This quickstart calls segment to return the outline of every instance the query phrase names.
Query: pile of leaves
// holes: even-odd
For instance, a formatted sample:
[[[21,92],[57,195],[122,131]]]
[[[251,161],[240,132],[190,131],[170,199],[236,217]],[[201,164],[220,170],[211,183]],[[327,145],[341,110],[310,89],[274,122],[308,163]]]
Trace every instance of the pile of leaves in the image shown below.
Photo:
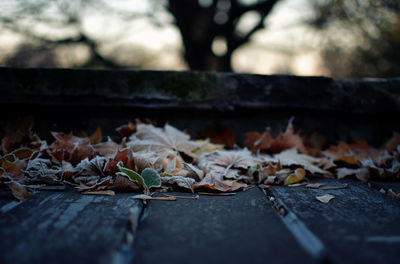
[[[116,129],[120,136],[112,141],[109,137],[104,143],[100,126],[90,137],[84,132],[76,135],[52,132],[55,141],[49,144],[32,131],[32,123],[27,120],[19,120],[16,125],[7,125],[1,144],[0,169],[0,187],[9,188],[17,199],[22,200],[32,195],[35,190],[52,186],[68,186],[85,194],[112,195],[116,192],[143,191],[150,195],[150,190],[165,191],[171,190],[211,192],[232,192],[257,186],[264,188],[279,184],[290,186],[305,183],[312,177],[336,177],[340,179],[349,176],[354,176],[364,182],[371,178],[399,180],[400,176],[400,133],[394,133],[393,137],[380,148],[371,147],[366,141],[355,139],[353,143],[341,142],[322,151],[323,136],[312,135],[308,140],[295,132],[291,120],[285,132],[273,137],[268,127],[264,132],[249,132],[245,134],[245,140],[242,148],[232,144],[232,139],[228,136],[229,144],[216,144],[215,142],[223,143],[220,137],[214,138],[212,132],[206,133],[210,138],[195,140],[185,133],[168,124],[158,127],[151,122],[143,123],[139,121],[122,126]]]

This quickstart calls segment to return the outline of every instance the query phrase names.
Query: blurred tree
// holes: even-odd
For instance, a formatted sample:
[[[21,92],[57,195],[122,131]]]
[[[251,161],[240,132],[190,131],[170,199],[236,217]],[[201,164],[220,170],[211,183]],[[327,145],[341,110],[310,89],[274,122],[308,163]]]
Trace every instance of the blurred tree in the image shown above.
[[[169,0],[168,10],[171,12],[175,19],[175,23],[180,31],[185,49],[184,53],[184,57],[191,69],[196,70],[232,71],[231,60],[232,55],[235,50],[244,44],[250,41],[252,35],[265,26],[265,20],[278,0],[182,0]],[[244,30],[239,27],[243,19],[248,13],[258,17],[258,21],[251,27]]]
[[[149,2],[152,10],[142,13],[115,7],[110,0],[30,0],[10,1],[6,0],[9,4],[9,9],[0,8],[0,26],[24,36],[31,42],[22,44],[14,56],[8,59],[8,65],[21,66],[34,66],[34,62],[42,59],[39,65],[54,66],[55,61],[50,61],[48,56],[57,54],[56,50],[62,47],[84,46],[88,52],[87,60],[76,67],[98,67],[117,68],[123,66],[116,58],[115,54],[105,53],[103,47],[105,42],[115,40],[119,37],[93,35],[85,24],[88,14],[92,16],[98,14],[104,22],[109,17],[115,15],[121,22],[121,29],[119,33],[124,34],[123,26],[129,21],[138,18],[146,17],[151,19],[153,23],[160,26],[165,25],[165,21],[160,21],[156,11],[162,9],[171,13],[181,34],[184,48],[183,56],[191,70],[203,70],[232,71],[231,60],[232,55],[235,50],[251,40],[253,34],[264,27],[266,18],[279,0],[154,0]],[[254,23],[246,26],[246,17],[252,16]],[[25,56],[34,56],[35,58],[24,60]],[[40,53],[47,56],[36,56]]]
[[[312,5],[314,12],[314,17],[307,22],[324,35],[324,41],[322,51],[325,67],[331,71],[331,75],[335,77],[389,77],[400,76],[400,1],[396,0],[312,0]]]
[[[55,1],[39,0],[22,0],[18,1],[10,1],[1,4],[4,6],[0,12],[0,26],[3,28],[18,34],[25,38],[24,42],[20,45],[14,55],[8,58],[6,62],[8,66],[39,66],[52,67],[59,66],[56,57],[56,50],[63,47],[73,48],[74,47],[85,47],[89,54],[86,60],[79,65],[74,65],[78,67],[97,67],[118,68],[122,66],[111,56],[107,56],[101,49],[102,44],[106,41],[105,36],[95,36],[88,32],[85,26],[85,19],[89,13],[96,14],[100,14],[104,17],[115,15],[125,20],[131,20],[145,15],[144,14],[128,12],[109,5],[109,1],[99,0],[59,0]]]

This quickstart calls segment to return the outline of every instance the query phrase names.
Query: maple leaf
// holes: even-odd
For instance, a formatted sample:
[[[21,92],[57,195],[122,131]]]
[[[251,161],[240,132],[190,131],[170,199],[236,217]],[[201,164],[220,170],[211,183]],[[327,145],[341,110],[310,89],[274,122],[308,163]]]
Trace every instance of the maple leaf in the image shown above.
[[[292,123],[293,119],[292,117],[289,122],[285,132],[280,134],[275,138],[271,135],[269,126],[268,126],[263,134],[256,132],[249,132],[245,134],[244,146],[251,150],[254,153],[264,150],[269,150],[274,153],[278,153],[284,150],[292,148],[296,148],[300,153],[306,153],[311,150],[305,146],[305,138],[294,132],[294,127]]]
[[[299,152],[303,153],[307,153],[307,149],[305,145],[305,138],[301,137],[299,133],[294,133],[294,127],[292,123],[293,119],[292,117],[289,121],[286,131],[284,133],[280,133],[273,141],[271,144],[270,149],[273,153],[278,153],[282,151],[287,149],[296,148]]]
[[[313,164],[317,164],[321,162],[321,159],[310,156],[306,154],[299,154],[295,148],[287,150],[286,150],[282,152],[279,154],[275,154],[274,157],[280,161],[282,165],[288,166],[295,165],[300,165],[306,170],[312,173],[317,173],[324,174],[329,173],[315,165]]]
[[[109,138],[108,139],[106,142],[93,145],[94,151],[95,149],[96,154],[107,157],[114,157],[120,148],[120,145],[116,143]]]
[[[104,157],[98,156],[90,160],[87,158],[81,161],[76,167],[76,174],[72,178],[74,182],[78,184],[75,188],[80,191],[98,190],[102,190],[106,188],[111,185],[112,181],[112,177],[105,174],[105,169],[108,159]]]
[[[96,130],[95,131],[92,135],[89,136],[89,140],[91,144],[97,144],[101,142],[102,140],[102,131],[101,126],[97,126]]]
[[[136,152],[137,151],[149,150],[147,151],[163,151],[170,150],[182,152],[191,157],[195,157],[195,155],[191,152],[200,146],[194,141],[190,141],[190,136],[169,125],[165,125],[163,129],[157,128],[152,125],[146,124],[137,124],[137,131],[134,135],[130,137],[131,141],[127,144]]]
[[[136,125],[133,123],[129,121],[128,124],[120,126],[121,127],[116,128],[116,131],[120,134],[121,138],[129,138],[136,130]]]
[[[333,160],[334,161],[340,161],[353,165],[357,165],[359,164],[355,157],[355,155],[348,144],[342,141],[340,141],[338,145],[339,146],[331,146],[326,150],[322,152],[323,155]]]
[[[199,167],[208,171],[209,166],[217,165],[226,168],[234,168],[247,169],[253,165],[261,162],[260,160],[252,156],[248,150],[242,150],[238,151],[234,150],[223,150],[221,151],[215,151],[211,153],[206,154],[201,157],[199,161]]]
[[[248,186],[247,184],[238,182],[238,181],[229,180],[225,180],[223,179],[223,175],[219,174],[208,173],[203,179],[200,183],[195,186],[196,189],[208,190],[224,192],[230,192],[242,189]]]
[[[268,126],[266,130],[262,135],[258,132],[252,131],[254,132],[249,132],[245,133],[245,140],[243,144],[246,147],[254,153],[257,153],[260,149],[260,151],[269,149],[270,148],[273,141],[274,140],[270,132],[270,128]]]
[[[69,136],[63,133],[53,132],[51,134],[57,139],[50,147],[50,154],[54,157],[59,161],[67,161],[76,164],[82,160],[86,158],[92,158],[95,152],[94,148],[90,144],[89,138],[81,138],[73,136],[70,132]]]
[[[110,158],[109,159],[105,167],[105,171],[110,175],[114,175],[115,173],[119,171],[118,166],[117,164],[122,161],[126,168],[137,171],[138,169],[136,166],[135,160],[132,151],[128,148],[124,148],[126,149],[121,149],[117,151],[114,155],[114,157]]]

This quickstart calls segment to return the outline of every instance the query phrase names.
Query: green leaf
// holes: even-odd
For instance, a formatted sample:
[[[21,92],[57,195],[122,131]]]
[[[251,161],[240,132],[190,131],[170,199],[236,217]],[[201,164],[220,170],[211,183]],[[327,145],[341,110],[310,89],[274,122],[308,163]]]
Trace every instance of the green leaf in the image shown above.
[[[134,171],[123,167],[123,163],[121,160],[117,165],[119,169],[122,173],[123,174],[127,176],[131,181],[133,181],[146,188],[145,182],[142,176],[137,173]]]
[[[147,168],[142,171],[142,177],[147,188],[148,189],[152,188],[153,187],[161,187],[161,178],[159,174],[154,170],[150,168]]]

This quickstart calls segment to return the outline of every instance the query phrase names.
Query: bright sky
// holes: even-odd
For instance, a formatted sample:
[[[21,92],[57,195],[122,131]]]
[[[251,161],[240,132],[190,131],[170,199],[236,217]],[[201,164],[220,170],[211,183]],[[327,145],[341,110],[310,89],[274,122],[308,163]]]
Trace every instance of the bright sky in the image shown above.
[[[300,75],[325,75],[329,73],[320,66],[320,59],[318,55],[318,45],[315,41],[311,32],[297,22],[307,15],[306,4],[307,0],[281,0],[275,7],[272,13],[267,19],[266,28],[253,35],[252,41],[236,51],[233,56],[233,66],[236,71],[264,74],[282,73],[289,72]],[[127,26],[121,27],[121,21],[116,17],[111,16],[104,20],[104,15],[96,13],[88,13],[85,17],[83,28],[93,36],[97,36],[105,40],[105,44],[101,47],[103,52],[110,53],[114,52],[118,55],[124,54],[120,60],[126,60],[133,58],[145,61],[144,68],[155,69],[168,69],[183,70],[187,68],[179,55],[182,49],[181,39],[178,29],[172,25],[157,27],[146,19],[136,19]],[[105,0],[115,7],[129,12],[146,12],[149,7],[149,1],[137,0]],[[0,33],[0,59],[6,54],[10,53],[20,38],[14,34],[3,30]],[[240,25],[244,30],[255,22],[256,16],[249,14]],[[167,12],[160,12],[157,17],[162,21],[172,22],[173,18]],[[39,32],[47,33],[51,30],[60,35],[60,31],[50,29],[44,26],[37,25],[35,29]],[[16,0],[1,0],[0,7],[5,4]],[[83,48],[74,52],[84,52]],[[129,47],[136,47],[133,52]],[[72,57],[67,55],[61,57],[68,58]],[[66,60],[66,67],[70,61]]]

